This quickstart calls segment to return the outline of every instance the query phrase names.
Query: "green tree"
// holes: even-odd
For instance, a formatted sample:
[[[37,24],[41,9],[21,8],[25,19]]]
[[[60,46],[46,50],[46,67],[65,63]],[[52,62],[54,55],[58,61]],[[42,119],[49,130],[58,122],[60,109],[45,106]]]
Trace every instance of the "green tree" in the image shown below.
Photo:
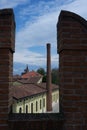
[[[52,82],[53,84],[57,84],[58,86],[59,80],[59,69],[58,68],[54,68],[51,70],[51,74]],[[42,75],[43,75],[43,79],[42,82],[46,82],[46,79],[47,75],[44,69],[45,68],[40,68],[36,71],[39,73]]]
[[[57,84],[59,83],[59,69],[57,68],[53,68],[51,72],[52,79],[52,83]]]
[[[44,76],[46,73],[44,69],[45,68],[39,68],[37,71],[38,73]]]
[[[42,82],[46,82],[46,73],[44,68],[40,68],[36,71],[40,74],[44,76],[43,77]]]

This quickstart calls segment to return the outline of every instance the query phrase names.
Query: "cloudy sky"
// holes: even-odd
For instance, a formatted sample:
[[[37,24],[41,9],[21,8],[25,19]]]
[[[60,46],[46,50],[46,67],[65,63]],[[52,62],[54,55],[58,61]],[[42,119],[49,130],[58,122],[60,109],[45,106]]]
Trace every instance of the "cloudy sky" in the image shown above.
[[[14,58],[14,74],[21,73],[28,63],[28,65],[30,70],[39,68],[41,67],[46,68],[46,45],[47,43],[51,43],[51,64],[52,68],[58,67],[58,58],[57,49],[56,30],[56,26],[58,19],[59,14],[61,10],[67,10],[78,14],[84,18],[87,19],[87,0],[0,0],[0,9],[9,8],[13,8],[15,16],[16,28],[16,43]]]

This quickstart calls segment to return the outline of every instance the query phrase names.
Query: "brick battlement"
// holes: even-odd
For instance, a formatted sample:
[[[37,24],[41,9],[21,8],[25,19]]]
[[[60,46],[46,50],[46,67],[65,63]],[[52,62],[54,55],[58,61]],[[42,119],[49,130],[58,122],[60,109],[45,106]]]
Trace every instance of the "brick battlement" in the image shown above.
[[[0,46],[1,50],[3,48],[8,48],[9,49],[10,48],[14,53],[15,47],[15,43],[14,45],[15,41],[15,23],[14,14],[12,9],[4,9],[0,10]]]
[[[87,48],[86,49],[87,43],[86,45],[87,29],[87,21],[78,15],[67,11],[61,11],[59,18],[59,21],[57,25],[58,27],[58,51],[60,54],[60,51],[69,49],[70,50],[86,50]]]
[[[65,11],[61,11],[59,18],[59,20],[57,26],[58,35],[57,35],[59,59],[59,63],[60,79],[60,101],[62,106],[63,112],[64,110],[65,120],[64,129],[69,130],[86,130],[87,128],[87,95],[86,91],[87,87],[87,21],[78,15],[71,12]]]

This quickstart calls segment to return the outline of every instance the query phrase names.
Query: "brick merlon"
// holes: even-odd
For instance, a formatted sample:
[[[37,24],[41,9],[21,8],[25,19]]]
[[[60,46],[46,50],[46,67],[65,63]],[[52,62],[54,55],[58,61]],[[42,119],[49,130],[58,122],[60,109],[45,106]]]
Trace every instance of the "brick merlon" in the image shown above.
[[[86,20],[82,17],[75,13],[69,11],[61,10],[60,14],[58,18],[58,21],[57,26],[59,26],[60,21],[65,19],[66,17],[66,19],[69,18],[67,19],[71,18],[79,22],[84,26],[87,28],[87,20]]]
[[[58,38],[57,45],[57,52],[60,53],[60,51],[68,49],[71,50],[87,50],[86,37],[87,39],[87,21],[85,19],[78,15],[74,13],[67,11],[62,10],[60,13],[59,18],[59,20],[57,24],[57,40]]]

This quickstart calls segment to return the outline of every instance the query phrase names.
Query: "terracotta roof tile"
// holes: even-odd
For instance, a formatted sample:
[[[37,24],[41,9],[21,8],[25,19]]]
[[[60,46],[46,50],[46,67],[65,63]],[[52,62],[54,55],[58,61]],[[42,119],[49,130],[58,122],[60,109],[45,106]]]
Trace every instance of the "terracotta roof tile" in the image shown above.
[[[42,76],[42,75],[34,71],[29,71],[31,72],[27,72],[27,73],[22,75],[21,78],[28,78],[33,77],[36,76],[34,77],[38,76]]]

